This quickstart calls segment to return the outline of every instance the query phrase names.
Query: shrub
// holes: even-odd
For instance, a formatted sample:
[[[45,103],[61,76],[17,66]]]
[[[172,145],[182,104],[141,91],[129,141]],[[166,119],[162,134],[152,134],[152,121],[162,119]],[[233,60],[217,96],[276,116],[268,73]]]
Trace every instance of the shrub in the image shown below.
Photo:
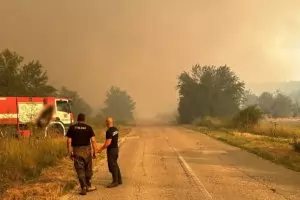
[[[228,127],[229,125],[226,119],[222,119],[213,117],[205,116],[207,117],[202,117],[202,118],[200,117],[193,120],[192,124],[196,126],[202,126],[210,128],[215,128]]]
[[[256,124],[257,126],[259,122],[263,117],[263,112],[254,105],[252,105],[240,111],[233,119],[233,123],[235,126],[235,127],[244,129],[248,130],[249,128],[253,128]]]
[[[299,138],[295,137],[294,136],[293,147],[295,151],[300,153],[300,142]]]

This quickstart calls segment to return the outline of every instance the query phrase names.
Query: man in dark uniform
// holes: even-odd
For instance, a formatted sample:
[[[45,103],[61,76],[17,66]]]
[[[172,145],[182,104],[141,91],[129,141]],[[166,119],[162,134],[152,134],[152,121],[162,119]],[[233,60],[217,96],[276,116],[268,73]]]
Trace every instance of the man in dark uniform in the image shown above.
[[[96,141],[94,132],[91,126],[85,124],[85,114],[80,113],[77,119],[77,123],[69,127],[68,131],[66,135],[67,139],[67,146],[70,157],[74,162],[74,166],[78,177],[81,188],[80,195],[86,195],[87,192],[97,189],[91,185],[91,179],[93,174],[92,169],[92,158],[96,158]],[[91,145],[93,149],[92,152]]]
[[[120,169],[117,162],[118,158],[119,149],[118,144],[118,139],[119,131],[113,124],[113,119],[111,118],[107,118],[106,121],[107,130],[106,133],[106,141],[99,151],[100,154],[106,147],[107,149],[107,159],[109,171],[112,175],[113,180],[111,184],[107,186],[109,188],[116,187],[120,184],[122,184],[122,178],[121,174]]]

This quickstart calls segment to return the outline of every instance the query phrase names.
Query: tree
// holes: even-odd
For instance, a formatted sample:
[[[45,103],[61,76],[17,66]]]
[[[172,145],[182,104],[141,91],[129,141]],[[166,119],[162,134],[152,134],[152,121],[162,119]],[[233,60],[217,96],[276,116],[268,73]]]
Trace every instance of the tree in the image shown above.
[[[263,112],[258,108],[257,109],[256,105],[251,105],[240,111],[233,119],[234,125],[239,128],[242,128],[248,130],[248,128],[252,128],[259,123],[263,116]]]
[[[272,106],[272,116],[276,118],[281,117],[288,117],[292,115],[293,103],[291,98],[279,92],[278,91],[274,99]]]
[[[300,114],[300,106],[298,101],[294,101],[292,105],[292,113],[293,117],[298,117]]]
[[[298,117],[300,114],[300,90],[296,90],[292,92],[288,95],[292,100],[293,101],[292,105],[292,113],[293,117]]]
[[[24,87],[23,95],[26,96],[52,96],[56,91],[56,89],[48,84],[48,79],[47,72],[43,70],[43,68],[39,61],[32,61],[23,66],[19,73],[20,79],[21,82]]]
[[[105,106],[102,110],[103,115],[107,117],[109,116],[113,117],[116,121],[123,122],[128,122],[134,119],[133,112],[134,112],[136,103],[134,102],[132,98],[125,90],[121,90],[119,87],[113,86],[108,90],[108,91],[106,95]]]
[[[266,114],[270,116],[272,116],[272,109],[274,101],[273,96],[271,93],[267,92],[263,92],[259,97],[258,99],[258,103],[261,110]]]
[[[232,116],[239,111],[239,108],[242,102],[242,98],[244,93],[244,85],[230,68],[227,65],[218,67],[214,66],[206,66],[202,67],[199,65],[192,66],[191,73],[184,71],[179,75],[177,89],[179,93],[179,103],[178,107],[179,121],[181,123],[191,123],[195,118],[207,116],[216,117]]]
[[[270,92],[265,92],[261,94],[258,100],[259,102],[259,106],[262,111],[270,117],[278,118],[279,117],[289,117],[297,114],[298,112],[298,106],[297,102],[294,103],[290,97],[285,95],[278,91],[277,92],[274,96]]]
[[[245,108],[250,106],[257,105],[258,103],[258,97],[249,90],[247,90],[246,92],[245,90],[243,101],[243,106],[241,107]]]
[[[83,99],[80,96],[76,91],[69,90],[68,88],[64,87],[63,87],[58,91],[57,96],[68,98],[71,98],[72,100],[72,111],[74,115],[75,116],[76,116],[80,113],[84,113],[87,115],[91,115],[92,113],[92,109],[88,103]]]
[[[22,62],[24,58],[18,55],[14,52],[12,52],[7,49],[6,49],[0,53],[0,95],[3,96],[14,96],[20,92],[19,90],[22,90],[22,85],[18,76],[19,76],[19,67]]]
[[[3,96],[48,96],[53,95],[56,89],[48,84],[48,77],[47,72],[43,70],[43,66],[37,61],[32,61],[26,64],[22,64],[23,60],[23,57],[18,55],[16,52],[12,52],[6,49],[0,53],[0,95]]]
[[[294,101],[300,103],[300,90],[296,90],[298,91],[294,91],[290,96]]]
[[[208,109],[209,108],[204,105],[207,105],[207,101],[206,103],[204,98],[203,100],[199,97],[199,93],[195,92],[196,91],[201,91],[200,85],[192,78],[188,72],[183,72],[179,77],[179,84],[178,82],[177,88],[179,91],[179,98],[178,115],[179,113],[178,119],[180,123],[189,123],[191,122],[200,115],[205,115],[209,113]],[[199,109],[195,109],[195,107],[199,107],[204,108],[201,110]]]

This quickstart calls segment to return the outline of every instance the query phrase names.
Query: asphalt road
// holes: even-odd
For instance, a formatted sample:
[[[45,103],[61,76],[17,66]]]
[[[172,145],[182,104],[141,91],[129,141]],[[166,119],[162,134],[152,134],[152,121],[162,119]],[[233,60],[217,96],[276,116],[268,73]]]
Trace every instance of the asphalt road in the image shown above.
[[[296,200],[300,200],[300,174],[284,168],[239,149],[215,140],[198,132],[192,131],[178,127],[156,126],[158,127],[145,126],[135,128],[128,136],[120,149],[120,157],[119,162],[123,175],[123,185],[110,189],[104,187],[111,182],[111,177],[109,173],[105,162],[96,164],[99,170],[95,173],[93,183],[98,189],[83,197],[75,194],[67,199],[108,200],[191,200],[204,200],[208,199],[225,200],[281,200],[285,199]]]

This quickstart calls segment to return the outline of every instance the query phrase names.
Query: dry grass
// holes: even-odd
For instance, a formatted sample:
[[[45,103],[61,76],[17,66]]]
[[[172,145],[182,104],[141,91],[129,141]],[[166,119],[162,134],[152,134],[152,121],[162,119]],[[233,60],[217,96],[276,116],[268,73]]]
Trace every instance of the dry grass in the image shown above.
[[[24,184],[18,184],[14,185],[4,192],[3,196],[3,200],[22,199],[26,200],[35,199],[42,199],[40,200],[47,199],[56,199],[60,196],[66,191],[73,188],[77,183],[73,168],[73,165],[71,161],[67,159],[64,159],[59,162],[57,166],[48,168],[44,170],[39,178],[33,181],[29,181]]]
[[[65,144],[64,140],[60,139],[18,139],[8,138],[6,139],[1,139],[0,142],[0,183],[0,191],[2,191],[7,187],[13,184],[18,183],[22,183],[29,180],[33,179],[39,176],[45,167],[53,166],[62,158],[66,155]]]
[[[7,200],[13,200],[50,199],[55,199],[72,189],[78,184],[73,167],[72,161],[68,159],[66,152],[66,143],[64,138],[56,138],[58,139],[46,140],[29,139],[21,140],[9,139],[0,141],[0,166],[0,187],[1,185],[0,199]],[[96,129],[97,141],[102,144],[104,140],[105,132],[103,128],[101,129]],[[120,129],[122,137],[130,132],[130,128],[122,127]],[[101,159],[104,157],[102,156],[96,159]]]
[[[299,119],[291,122],[291,120],[268,119],[261,122],[256,126],[252,128],[250,128],[246,130],[240,130],[240,132],[249,132],[253,134],[259,135],[263,135],[273,137],[278,137],[289,138],[300,137],[300,123]],[[207,128],[218,129],[226,128],[230,129],[234,129],[234,127],[232,123],[229,119],[223,119],[208,117],[204,117],[206,118],[198,118],[194,120],[192,124],[196,126],[209,127]]]
[[[293,139],[289,138],[276,137],[272,137],[264,135],[255,135],[248,133],[244,133],[234,132],[229,130],[225,131],[218,130],[214,130],[206,128],[188,126],[188,128],[191,128],[214,138],[225,142],[234,146],[240,147],[252,153],[256,154],[277,164],[281,164],[290,169],[300,172],[300,154],[294,150],[293,143],[292,144]]]
[[[300,128],[297,126],[293,125],[289,125],[276,122],[262,122],[262,123],[255,127],[247,131],[254,134],[263,135],[274,137],[292,138],[296,136],[300,136]]]
[[[293,147],[296,152],[300,153],[300,143],[299,139],[296,139],[293,144]]]

